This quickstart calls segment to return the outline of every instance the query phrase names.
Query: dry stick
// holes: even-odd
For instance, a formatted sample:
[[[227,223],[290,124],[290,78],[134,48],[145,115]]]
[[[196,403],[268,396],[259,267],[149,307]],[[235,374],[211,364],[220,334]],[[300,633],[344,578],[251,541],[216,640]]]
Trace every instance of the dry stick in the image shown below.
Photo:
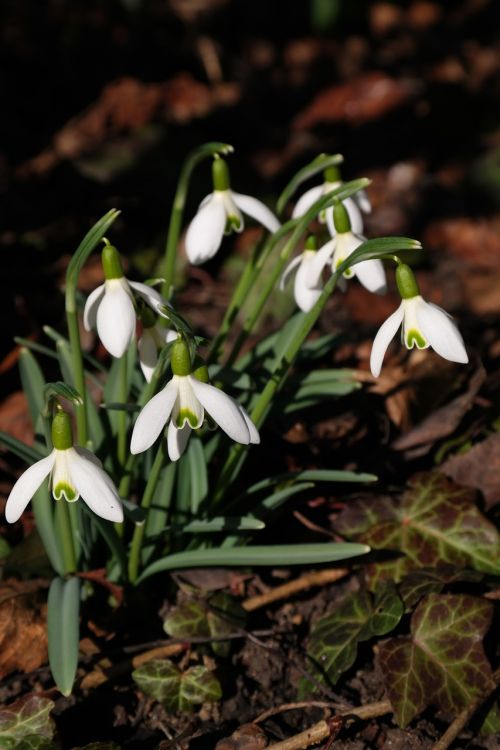
[[[97,665],[95,669],[84,677],[79,686],[84,689],[96,688],[110,679],[115,679],[137,668],[147,662],[157,658],[165,658],[179,653],[186,650],[186,643],[174,643],[155,648],[115,665],[111,665],[109,659],[104,659]]]
[[[297,593],[308,589],[314,586],[320,586],[329,583],[335,582],[344,577],[349,573],[348,569],[339,568],[335,569],[328,569],[320,571],[313,571],[302,576],[294,580],[279,586],[263,594],[252,597],[243,602],[243,608],[247,611],[253,611],[274,602],[291,596]]]
[[[283,741],[269,745],[267,750],[303,750],[326,739],[331,735],[332,725],[332,719],[320,721],[308,729]],[[357,708],[351,708],[340,711],[337,715],[347,717],[354,716],[363,720],[379,717],[392,712],[392,707],[389,701],[382,701]]]
[[[447,750],[459,734],[466,726],[476,711],[487,699],[498,686],[500,682],[500,669],[494,672],[492,676],[494,684],[484,693],[473,701],[461,712],[457,716],[439,740],[433,746],[432,750]]]

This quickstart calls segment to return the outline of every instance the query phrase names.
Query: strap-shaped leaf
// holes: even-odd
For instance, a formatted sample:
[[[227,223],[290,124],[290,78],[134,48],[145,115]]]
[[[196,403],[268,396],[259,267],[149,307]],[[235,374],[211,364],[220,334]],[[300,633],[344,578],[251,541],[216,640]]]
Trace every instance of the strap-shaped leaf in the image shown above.
[[[320,154],[311,162],[298,171],[286,186],[279,197],[277,203],[277,210],[278,214],[282,213],[287,203],[301,184],[320,172],[331,166],[337,166],[343,162],[343,156],[340,154],[331,155],[325,154]]]
[[[191,514],[196,515],[201,504],[208,494],[208,480],[206,459],[200,439],[192,435],[188,448],[187,455],[190,467],[191,477]]]
[[[162,571],[205,566],[267,566],[317,564],[347,559],[366,554],[370,548],[363,544],[334,543],[330,544],[300,544],[255,546],[191,550],[171,555],[158,560],[147,567],[138,580],[139,583],[152,575]]]
[[[59,690],[66,696],[70,695],[75,678],[78,661],[79,631],[80,581],[76,576],[68,579],[54,578],[49,589],[48,602],[48,640],[49,662],[53,677]]]
[[[422,250],[421,243],[417,240],[405,237],[383,237],[365,241],[344,260],[336,269],[336,275],[339,276],[356,264],[367,260],[380,259],[391,254],[406,250]]]
[[[22,348],[19,355],[19,365],[22,387],[27,399],[32,423],[35,429],[45,406],[44,391],[46,383],[41,369],[36,359],[32,353],[26,349]]]

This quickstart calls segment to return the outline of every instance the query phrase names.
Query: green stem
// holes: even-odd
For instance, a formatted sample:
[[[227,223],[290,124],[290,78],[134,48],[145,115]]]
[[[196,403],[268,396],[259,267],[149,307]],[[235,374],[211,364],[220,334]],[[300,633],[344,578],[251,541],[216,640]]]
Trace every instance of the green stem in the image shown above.
[[[161,442],[156,454],[149,476],[140,506],[145,512],[150,508],[151,504],[161,472],[163,468],[166,456],[165,441],[162,436]],[[138,579],[142,545],[146,527],[146,519],[143,523],[135,526],[131,544],[129,563],[129,579],[133,583]]]
[[[172,296],[178,243],[182,227],[183,214],[185,206],[190,179],[193,171],[198,164],[205,159],[216,154],[228,154],[234,149],[226,143],[213,142],[201,146],[189,154],[182,167],[171,211],[169,226],[165,249],[163,276],[162,294],[168,301]]]
[[[56,528],[61,546],[65,574],[75,573],[77,569],[76,556],[73,538],[73,534],[69,511],[66,500],[62,499],[56,503]]]
[[[66,311],[70,345],[70,350],[75,387],[82,399],[82,405],[75,405],[75,412],[77,427],[78,443],[84,447],[87,442],[88,432],[87,393],[85,381],[84,369],[76,307],[76,289],[67,286],[66,291]]]
[[[330,277],[315,305],[304,317],[303,321],[296,334],[284,352],[281,358],[276,362],[269,381],[256,402],[250,416],[258,428],[263,424],[268,412],[273,398],[278,390],[282,386],[301,347],[320,315],[335,287],[338,277],[337,273]],[[246,454],[244,453],[246,446],[237,443],[232,448],[219,476],[211,509],[219,505],[225,494],[226,489],[232,481],[236,470],[240,468]]]
[[[117,437],[117,456],[120,467],[125,467],[127,456],[127,434],[128,414],[124,409],[118,412]],[[118,399],[120,403],[126,404],[128,395],[128,349],[120,359],[120,365],[119,379],[120,377]]]

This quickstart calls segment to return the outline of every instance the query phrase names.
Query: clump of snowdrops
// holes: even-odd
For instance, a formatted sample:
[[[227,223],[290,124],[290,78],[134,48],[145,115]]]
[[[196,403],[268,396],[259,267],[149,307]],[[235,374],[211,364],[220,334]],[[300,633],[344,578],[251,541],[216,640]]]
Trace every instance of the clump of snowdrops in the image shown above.
[[[316,482],[371,481],[374,476],[326,468],[277,476],[245,477],[244,466],[249,451],[274,450],[262,429],[277,402],[287,414],[355,389],[357,385],[345,371],[315,369],[315,363],[333,344],[333,335],[307,340],[310,332],[334,290],[356,279],[374,294],[386,292],[386,265],[394,264],[401,305],[381,327],[372,346],[371,369],[378,376],[387,347],[400,325],[405,346],[432,347],[439,355],[458,362],[468,361],[461,336],[448,315],[422,298],[413,271],[396,255],[400,251],[420,251],[419,241],[398,237],[365,240],[362,215],[370,210],[366,178],[342,183],[339,170],[342,156],[321,155],[298,172],[279,197],[275,213],[255,198],[232,190],[227,159],[232,147],[212,142],[195,150],[184,163],[171,212],[162,277],[141,283],[124,277],[119,250],[112,244],[112,225],[119,212],[112,209],[92,227],[74,254],[68,267],[65,289],[67,333],[44,329],[53,346],[21,340],[20,370],[37,437],[31,448],[3,433],[1,441],[29,465],[13,487],[6,506],[6,520],[16,523],[30,502],[38,530],[54,572],[48,599],[49,660],[56,683],[63,693],[70,694],[77,669],[82,573],[105,566],[108,580],[135,586],[163,571],[199,566],[316,564],[356,557],[369,551],[365,545],[345,543],[259,545],[258,536],[270,518],[289,497]],[[261,224],[264,230],[243,270],[213,342],[201,339],[176,307],[174,280],[186,199],[194,168],[211,160],[214,191],[204,198],[187,228],[185,243],[188,260],[197,265],[213,257],[222,247],[225,234],[242,231],[247,216]],[[285,294],[291,281],[298,312],[280,329],[263,339],[249,355],[240,352],[260,321],[266,303],[279,285]],[[91,254],[100,250],[105,282],[91,293],[81,310],[77,293],[78,274]],[[82,350],[78,322],[82,315],[85,329],[94,329],[110,356],[107,367]],[[293,383],[293,366],[299,352],[310,370],[295,382],[289,404],[279,396],[286,379]],[[41,365],[47,357],[58,360],[62,380],[46,383]],[[287,221],[289,202],[305,181],[317,183],[301,195]],[[102,393],[99,404],[90,396],[91,385]],[[225,345],[233,327],[238,331],[231,348]],[[309,233],[319,219],[319,239]]]

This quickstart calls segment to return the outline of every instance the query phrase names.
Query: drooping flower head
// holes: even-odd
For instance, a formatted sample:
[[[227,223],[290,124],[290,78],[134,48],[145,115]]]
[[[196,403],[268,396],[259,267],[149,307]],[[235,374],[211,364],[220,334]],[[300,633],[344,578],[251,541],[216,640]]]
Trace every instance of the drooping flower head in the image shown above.
[[[322,290],[321,281],[321,277],[318,278],[318,286],[311,288],[307,285],[307,281],[311,265],[317,253],[317,242],[315,237],[312,235],[307,238],[303,253],[292,260],[285,269],[280,280],[280,289],[283,291],[287,283],[294,274],[294,295],[295,301],[299,308],[304,312],[308,312],[313,308],[320,296]]]
[[[260,201],[253,197],[235,192],[230,188],[230,181],[228,168],[225,160],[217,156],[213,160],[212,173],[214,190],[201,203],[197,213],[191,222],[187,230],[185,242],[187,256],[191,263],[198,265],[212,258],[217,252],[221,244],[223,235],[233,232],[241,232],[244,227],[243,213],[255,219],[271,232],[275,232],[279,228],[280,223],[271,211]]]
[[[377,378],[380,373],[383,360],[389,344],[400,326],[402,326],[402,342],[409,350],[415,346],[419,349],[432,348],[442,357],[453,362],[468,363],[468,357],[461,334],[450,316],[441,308],[424,300],[420,294],[418,284],[410,267],[405,264],[399,264],[396,271],[396,281],[402,300],[397,310],[383,323],[374,340],[370,360],[371,373]]]
[[[323,183],[307,190],[298,200],[292,213],[292,218],[298,218],[304,215],[313,205],[320,198],[342,185],[339,166],[330,166],[323,171]],[[362,213],[371,213],[371,204],[365,191],[361,190],[351,197],[344,199],[343,203],[349,216],[353,232],[360,235],[363,231],[363,220]],[[326,223],[332,238],[336,233],[333,217],[333,206],[319,213],[318,219],[322,223]]]
[[[364,237],[352,231],[350,218],[347,210],[343,203],[339,202],[333,206],[333,219],[336,233],[334,237],[325,244],[318,252],[310,264],[306,282],[310,289],[314,289],[318,287],[324,267],[331,262],[332,273],[365,241]],[[371,292],[382,294],[386,291],[386,279],[384,267],[379,259],[363,261],[344,271],[343,276],[348,279],[356,276],[362,285]]]
[[[17,521],[46,477],[49,476],[49,487],[56,501],[76,502],[80,496],[92,511],[104,519],[115,522],[123,522],[122,505],[116,489],[111,479],[104,471],[98,458],[85,448],[73,446],[71,423],[69,415],[61,410],[55,414],[52,424],[52,434],[53,450],[49,455],[29,467],[16,482],[8,498],[5,510],[6,520],[10,523]]]
[[[192,430],[201,427],[205,418],[205,412],[216,422],[231,439],[242,444],[259,443],[260,439],[257,429],[242,406],[219,389],[208,383],[208,371],[205,365],[193,368],[188,346],[180,336],[172,346],[171,359],[172,377],[165,387],[151,399],[141,411],[134,425],[131,442],[131,453],[136,454],[146,450],[156,441],[168,423],[168,453],[172,461],[178,460],[184,451]]]
[[[160,305],[167,304],[156,290],[145,284],[127,280],[124,275],[119,253],[115,247],[107,243],[102,251],[102,262],[105,278],[105,282],[94,290],[89,296],[85,304],[83,321],[86,331],[96,328],[100,339],[104,346],[111,355],[118,358],[124,354],[135,335],[136,325],[136,306],[134,298],[134,293],[147,303],[153,310],[157,311]]]

